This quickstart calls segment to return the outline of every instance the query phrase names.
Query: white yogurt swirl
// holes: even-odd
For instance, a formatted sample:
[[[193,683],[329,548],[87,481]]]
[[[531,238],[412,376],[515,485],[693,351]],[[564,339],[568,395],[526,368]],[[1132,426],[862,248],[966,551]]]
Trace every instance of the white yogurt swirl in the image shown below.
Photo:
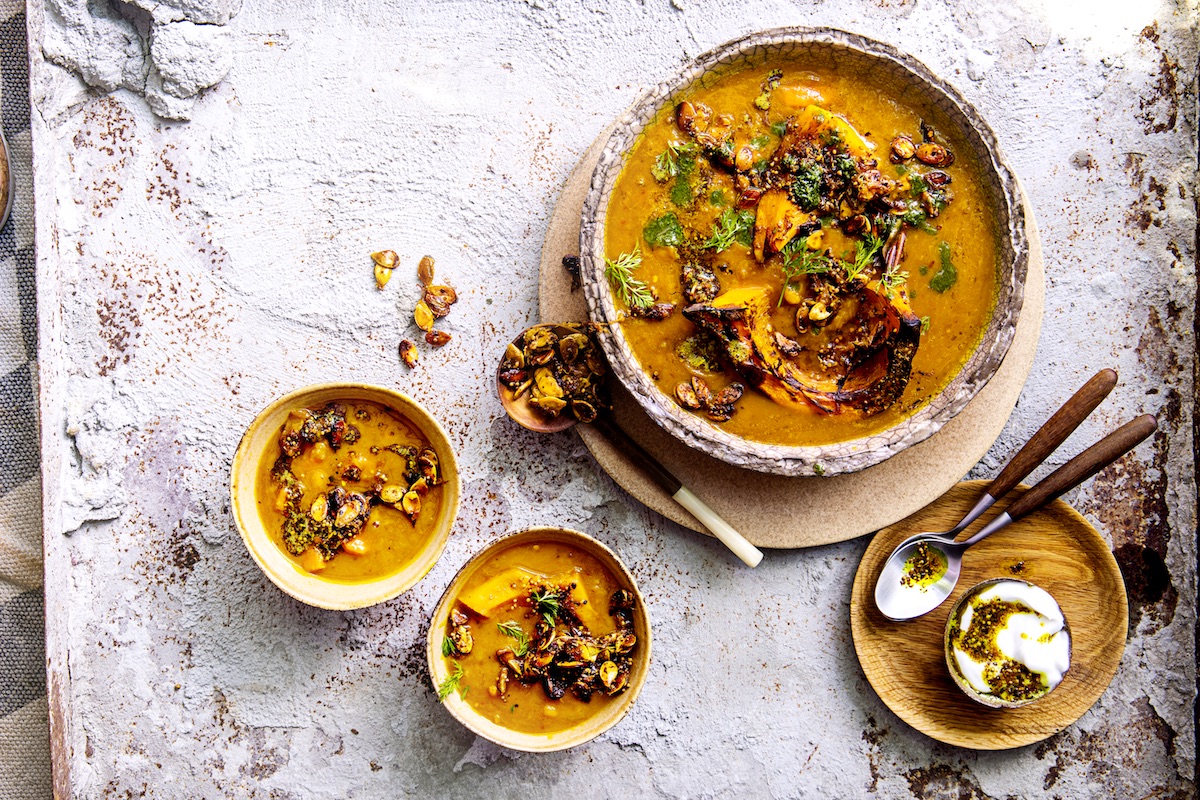
[[[1032,699],[1048,692],[1059,684],[1069,667],[1070,655],[1070,639],[1060,607],[1050,594],[1040,588],[1022,581],[1006,580],[990,585],[970,598],[960,611],[958,626],[960,632],[952,640],[954,658],[960,674],[977,693],[994,695],[1006,700]],[[991,601],[1019,606],[990,635],[1001,657],[977,661],[960,647],[964,635],[969,634],[975,609]],[[1002,667],[1009,661],[1016,662],[1041,678],[1042,690],[1023,698],[1005,697],[1005,687],[994,685]]]

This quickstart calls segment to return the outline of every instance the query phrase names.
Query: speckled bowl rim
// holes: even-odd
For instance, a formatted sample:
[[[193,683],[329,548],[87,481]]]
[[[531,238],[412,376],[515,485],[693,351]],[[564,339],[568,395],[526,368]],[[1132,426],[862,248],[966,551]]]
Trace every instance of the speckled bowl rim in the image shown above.
[[[979,582],[963,593],[951,607],[946,620],[943,639],[943,653],[948,672],[955,683],[964,694],[974,701],[988,707],[1000,709],[1021,708],[1037,702],[1048,696],[1062,685],[1062,681],[1038,697],[1021,701],[1007,701],[990,694],[980,693],[969,684],[958,668],[952,653],[950,635],[953,621],[958,618],[965,602],[992,585],[1004,582],[1013,582],[1048,591],[1027,580],[1001,577]],[[1064,678],[1070,671],[1070,661],[1072,654],[1073,640],[1071,636],[1069,621],[1064,613],[1063,629],[1068,633],[1068,668],[1064,673]]]
[[[7,179],[3,187],[4,195],[4,203],[0,211],[0,228],[3,228],[8,221],[14,200],[15,180],[11,155],[11,151],[2,130],[0,130],[0,159],[3,159],[5,172]]]
[[[270,580],[285,593],[306,604],[330,610],[348,610],[366,607],[391,600],[416,585],[433,567],[441,556],[458,512],[461,490],[456,458],[448,437],[438,421],[416,400],[396,390],[363,383],[322,383],[299,388],[275,400],[256,416],[242,437],[231,464],[231,507],[235,522],[250,555]],[[262,523],[254,498],[256,473],[267,447],[275,445],[277,432],[289,410],[320,405],[338,400],[365,400],[389,407],[419,427],[437,453],[444,480],[442,486],[442,507],[430,540],[415,560],[398,572],[371,581],[343,583],[326,580],[302,570],[288,558]]]
[[[832,475],[866,469],[933,435],[968,404],[996,371],[1011,345],[1023,300],[1029,252],[1024,211],[1015,174],[1005,162],[997,138],[982,116],[953,88],[912,57],[887,44],[842,30],[822,27],[790,27],[751,33],[700,55],[672,77],[649,89],[618,121],[601,154],[584,203],[580,237],[581,277],[591,320],[608,325],[601,340],[615,374],[651,419],[680,441],[735,466],[787,476]],[[684,410],[652,383],[628,348],[614,300],[604,273],[604,235],[608,204],[626,154],[658,111],[707,71],[737,63],[753,63],[769,48],[784,56],[802,55],[804,49],[815,47],[837,59],[870,60],[922,87],[925,97],[958,123],[980,163],[998,214],[998,292],[995,312],[976,350],[946,387],[917,411],[885,431],[866,437],[821,446],[784,446],[759,443],[729,433]]]
[[[498,552],[525,541],[555,537],[578,545],[611,570],[618,583],[633,593],[636,600],[635,615],[635,631],[638,637],[636,667],[620,704],[616,705],[603,717],[591,717],[572,728],[548,734],[529,733],[510,730],[486,719],[472,708],[455,692],[442,702],[448,712],[468,730],[503,747],[524,752],[555,752],[581,745],[599,736],[620,722],[632,708],[647,678],[652,656],[652,637],[649,615],[644,598],[628,568],[610,548],[587,534],[572,529],[552,526],[535,526],[508,534],[494,541],[473,556],[460,568],[443,593],[431,615],[427,637],[427,661],[434,692],[449,674],[441,652],[442,638],[445,634],[445,619],[462,586],[475,570]]]

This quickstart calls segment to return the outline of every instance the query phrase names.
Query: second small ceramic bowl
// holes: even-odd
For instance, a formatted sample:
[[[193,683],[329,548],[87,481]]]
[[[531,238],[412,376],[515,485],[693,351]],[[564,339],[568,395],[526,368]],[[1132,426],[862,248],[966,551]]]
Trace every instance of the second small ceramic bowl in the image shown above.
[[[983,705],[995,708],[1017,708],[1031,704],[1049,695],[1059,684],[1070,666],[1071,646],[1069,626],[1058,604],[1048,592],[1027,581],[1008,578],[998,578],[984,581],[967,590],[953,605],[947,618],[943,641],[946,664],[952,678],[958,687],[971,699]],[[1020,597],[1020,601],[1047,617],[1054,611],[1062,618],[1061,635],[1065,635],[1066,663],[1053,668],[1061,668],[1061,672],[1051,686],[1035,696],[1013,699],[1008,699],[989,692],[980,691],[964,675],[955,655],[954,638],[964,612],[970,604],[984,592],[1002,584],[1015,584],[1018,588],[1005,594]],[[1030,655],[1051,664],[1056,660],[1044,652]],[[1045,647],[1053,647],[1049,642],[1041,644]]]
[[[651,659],[651,637],[650,624],[644,601],[629,570],[608,547],[584,533],[568,529],[552,527],[535,527],[506,536],[487,546],[465,564],[446,589],[433,613],[427,639],[427,657],[434,688],[444,686],[451,673],[451,659],[443,654],[443,645],[449,616],[467,585],[476,572],[506,550],[524,545],[560,544],[591,557],[611,575],[617,585],[633,594],[633,633],[637,637],[627,688],[593,714],[568,728],[547,733],[522,731],[503,726],[479,711],[460,692],[448,691],[442,701],[452,716],[474,733],[507,748],[529,752],[552,752],[580,745],[598,736],[618,723],[632,707],[646,679]],[[489,691],[487,686],[476,686],[472,694]],[[530,688],[538,697],[542,691],[537,685]],[[498,666],[490,653],[486,656]]]
[[[292,392],[273,402],[256,417],[242,438],[232,462],[231,490],[234,519],[250,554],[266,575],[284,592],[309,605],[335,610],[361,608],[390,600],[415,585],[437,562],[449,535],[459,507],[460,483],[454,453],[446,434],[434,417],[415,400],[395,390],[357,383],[330,383],[310,386]],[[334,581],[302,569],[282,548],[279,531],[269,531],[260,512],[260,503],[270,501],[262,496],[261,475],[271,467],[279,452],[279,435],[292,410],[319,409],[332,402],[366,401],[386,408],[415,427],[437,455],[442,482],[435,490],[441,493],[437,518],[413,558],[389,574],[359,581]]]

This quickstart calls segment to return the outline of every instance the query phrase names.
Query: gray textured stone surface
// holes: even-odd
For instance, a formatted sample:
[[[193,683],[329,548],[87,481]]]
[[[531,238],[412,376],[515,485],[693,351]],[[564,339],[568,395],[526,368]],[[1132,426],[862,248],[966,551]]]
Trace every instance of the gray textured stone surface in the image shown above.
[[[163,124],[131,93],[83,94],[73,76],[50,63],[48,10],[31,6],[46,537],[49,686],[58,786],[64,796],[232,797],[559,796],[994,797],[1194,797],[1196,494],[1193,463],[1196,149],[1195,8],[1162,4],[1091,4],[859,2],[438,3],[427,9],[362,0],[329,7],[300,3],[249,4],[230,24],[235,63],[228,78],[198,100],[188,125]],[[1070,497],[1111,542],[1131,588],[1131,638],[1113,686],[1077,724],[1039,745],[998,754],[942,746],[910,730],[882,705],[859,672],[845,609],[863,541],[794,552],[772,551],[758,570],[745,570],[715,542],[687,532],[630,503],[569,435],[541,440],[506,421],[488,379],[496,352],[535,315],[538,251],[559,187],[586,147],[642,90],[704,50],[754,29],[790,24],[837,25],[891,41],[955,84],[992,124],[1033,203],[1047,257],[1046,313],[1037,365],[1004,434],[974,474],[988,477],[1073,389],[1102,365],[1118,368],[1122,385],[1041,474],[1142,410],[1160,414],[1161,434]],[[255,569],[228,516],[228,463],[244,425],[274,397],[300,384],[337,378],[389,384],[420,397],[447,426],[463,466],[464,508],[441,562],[416,589],[393,602],[354,614],[317,611],[285,598]],[[460,563],[503,531],[549,522],[581,528],[611,545],[630,565],[648,598],[656,639],[651,678],[631,715],[599,740],[571,752],[531,758],[474,739],[437,706],[421,662],[426,615]],[[404,276],[429,252],[462,298],[445,324],[455,340],[406,373],[395,356],[418,286]],[[386,245],[404,258],[387,292],[375,291],[366,253]]]

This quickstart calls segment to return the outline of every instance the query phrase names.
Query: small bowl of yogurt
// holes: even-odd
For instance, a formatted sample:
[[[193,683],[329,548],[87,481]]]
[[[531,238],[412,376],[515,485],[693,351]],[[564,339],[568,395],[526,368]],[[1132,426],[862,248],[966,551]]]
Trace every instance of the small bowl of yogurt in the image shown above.
[[[978,584],[966,592],[951,609],[946,625],[944,639],[947,667],[957,685],[975,701],[994,708],[1015,708],[1029,704],[1045,696],[1060,684],[1070,666],[1071,644],[1069,628],[1059,605],[1047,591],[1026,581],[1010,579],[993,579]]]

